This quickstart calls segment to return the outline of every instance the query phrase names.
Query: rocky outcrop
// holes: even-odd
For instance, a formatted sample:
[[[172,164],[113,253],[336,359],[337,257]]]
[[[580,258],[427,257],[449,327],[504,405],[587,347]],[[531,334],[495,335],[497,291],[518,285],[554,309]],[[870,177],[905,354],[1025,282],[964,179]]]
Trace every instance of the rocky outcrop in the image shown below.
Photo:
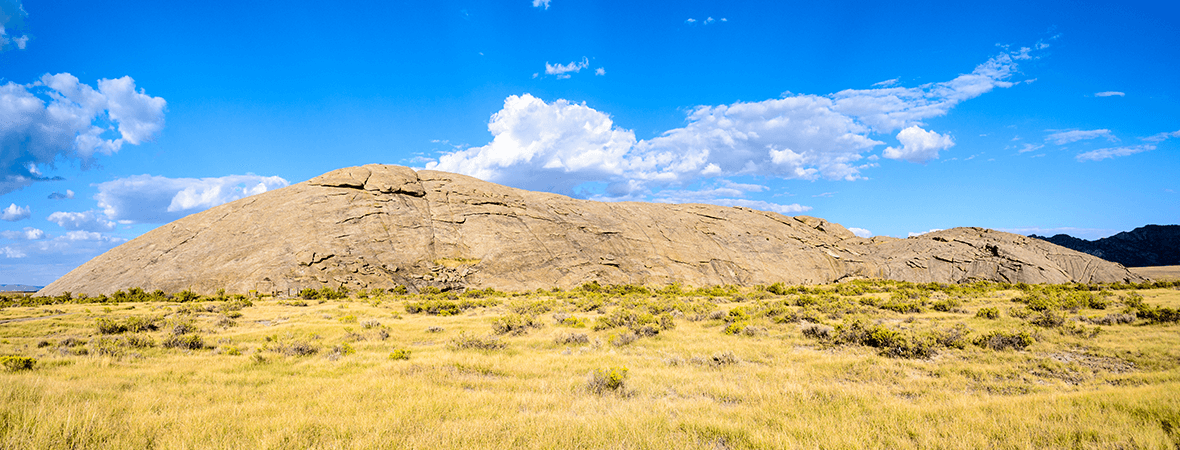
[[[955,228],[906,239],[860,238],[838,224],[807,216],[790,217],[746,208],[696,204],[604,203],[515,189],[456,174],[380,165],[339,169],[304,182],[218,206],[164,225],[93,259],[41,290],[43,296],[69,291],[94,295],[137,286],[149,290],[213,292],[217,290],[293,293],[301,289],[343,285],[354,289],[403,285],[415,289],[431,286],[443,289],[492,288],[510,290],[576,286],[594,279],[602,283],[714,285],[720,284],[823,283],[859,277],[879,277],[916,282],[990,280],[1033,283],[1138,281],[1142,279],[1118,265],[1035,239],[978,228]]]
[[[1046,241],[1129,267],[1142,267],[1180,265],[1180,225],[1147,225],[1128,232],[1122,232],[1112,236],[1092,241],[1077,238],[1063,234],[1047,237],[1032,235],[1030,237]]]

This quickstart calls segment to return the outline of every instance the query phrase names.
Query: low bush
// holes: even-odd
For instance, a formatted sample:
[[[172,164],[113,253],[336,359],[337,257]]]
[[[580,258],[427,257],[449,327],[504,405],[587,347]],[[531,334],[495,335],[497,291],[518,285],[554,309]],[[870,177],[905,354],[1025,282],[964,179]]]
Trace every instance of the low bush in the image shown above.
[[[1097,316],[1084,318],[1083,320],[1092,324],[1099,325],[1107,325],[1128,324],[1133,323],[1137,320],[1137,316],[1133,313],[1112,313],[1098,318]]]
[[[543,325],[535,316],[522,314],[509,314],[496,318],[492,323],[492,328],[494,333],[500,335],[508,334],[511,335],[522,335],[534,328],[541,328]]]
[[[393,360],[406,360],[410,359],[411,353],[410,349],[395,349],[389,354],[388,359]]]
[[[608,339],[608,342],[617,347],[628,346],[640,338],[633,332],[624,331],[611,334]]]
[[[586,388],[589,392],[600,395],[611,393],[626,394],[625,382],[628,374],[628,369],[624,367],[619,368],[613,367],[605,369],[598,369],[589,374],[586,384]]]
[[[35,366],[37,362],[35,358],[23,356],[0,356],[0,363],[7,371],[14,372],[28,370],[32,370]]]
[[[994,307],[985,307],[978,310],[975,316],[977,318],[987,319],[992,320],[998,319],[1000,315],[999,309]]]
[[[1025,331],[1013,332],[993,331],[975,339],[973,343],[979,347],[995,350],[1004,350],[1009,349],[1022,350],[1033,344],[1035,340],[1029,332]]]
[[[889,329],[879,324],[867,325],[859,320],[843,323],[835,329],[835,339],[837,343],[862,345],[877,348],[882,356],[901,358],[928,358],[934,354],[934,344],[933,339],[903,333]]]
[[[494,337],[481,337],[468,334],[462,331],[458,336],[452,339],[448,342],[448,346],[452,349],[470,349],[490,351],[506,348],[506,344]]]
[[[199,350],[205,347],[203,339],[200,335],[192,334],[182,334],[180,335],[174,335],[169,337],[162,342],[162,346],[166,348],[172,348],[194,350]]]
[[[407,302],[404,307],[408,313],[415,314],[422,313],[430,315],[447,316],[457,315],[462,312],[479,307],[487,307],[499,305],[499,300],[493,299],[428,299],[415,302]]]
[[[588,344],[590,340],[588,335],[584,333],[559,333],[554,339],[554,343],[561,345],[584,344]]]
[[[741,360],[731,351],[722,351],[709,356],[694,356],[689,359],[689,362],[693,364],[718,368],[730,365],[738,364]]]
[[[957,309],[962,305],[961,301],[955,298],[948,298],[936,301],[931,306],[934,310],[942,312],[951,312]]]
[[[1065,321],[1064,315],[1048,310],[1044,310],[1030,318],[1029,322],[1034,325],[1045,328],[1054,328],[1063,325]]]
[[[826,325],[804,322],[800,329],[803,335],[809,338],[823,340],[827,340],[833,337],[834,328]]]

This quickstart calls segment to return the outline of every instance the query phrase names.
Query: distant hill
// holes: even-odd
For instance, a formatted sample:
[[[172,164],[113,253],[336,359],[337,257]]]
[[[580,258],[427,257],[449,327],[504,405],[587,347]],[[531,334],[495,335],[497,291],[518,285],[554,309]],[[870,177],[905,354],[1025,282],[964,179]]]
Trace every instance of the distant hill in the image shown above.
[[[1060,234],[1050,237],[1031,235],[1029,237],[1043,240],[1129,267],[1165,266],[1180,265],[1180,225],[1147,225],[1136,229],[1093,241],[1076,238],[1065,234]]]
[[[0,292],[35,292],[43,288],[43,286],[34,286],[19,284],[0,284]]]

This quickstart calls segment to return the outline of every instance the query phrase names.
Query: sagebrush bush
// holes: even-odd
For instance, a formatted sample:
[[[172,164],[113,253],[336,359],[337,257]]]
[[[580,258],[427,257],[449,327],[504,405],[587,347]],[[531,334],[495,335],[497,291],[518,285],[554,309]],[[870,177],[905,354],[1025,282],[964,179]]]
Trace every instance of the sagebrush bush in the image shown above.
[[[522,335],[534,328],[540,328],[544,325],[533,315],[515,313],[499,317],[493,320],[492,325],[493,333],[501,335],[507,334],[514,335]]]
[[[7,371],[14,372],[34,369],[37,362],[35,358],[23,356],[0,356],[0,363]]]
[[[804,322],[800,329],[803,335],[810,338],[822,340],[826,340],[833,337],[834,328],[823,324],[810,323]]]
[[[1133,323],[1137,320],[1137,316],[1132,313],[1113,313],[1100,317],[1089,317],[1082,319],[1092,324],[1099,325],[1107,325],[1128,324]]]
[[[978,310],[975,316],[976,318],[989,319],[991,320],[998,319],[1000,315],[999,309],[994,307],[985,307]]]
[[[1033,344],[1035,340],[1029,332],[1025,331],[1011,332],[993,331],[984,335],[978,337],[972,342],[978,346],[994,350],[1004,350],[1009,349],[1022,350]]]
[[[1045,328],[1051,328],[1058,327],[1064,324],[1065,320],[1064,315],[1055,312],[1051,310],[1044,310],[1029,319],[1029,323]]]
[[[410,359],[411,353],[410,349],[395,349],[389,354],[388,359],[393,360],[406,360]]]
[[[162,346],[166,348],[171,348],[195,350],[199,350],[205,347],[203,339],[200,335],[192,334],[182,334],[180,335],[174,335],[169,337],[162,342]]]
[[[560,333],[554,338],[554,342],[559,345],[582,344],[588,344],[590,340],[588,335],[584,333]]]
[[[610,393],[626,394],[625,383],[629,370],[625,367],[612,367],[605,369],[597,369],[589,374],[586,383],[586,388],[589,392],[600,395]]]
[[[625,346],[634,343],[639,337],[634,332],[624,331],[611,334],[608,339],[608,342],[617,347]]]
[[[452,349],[457,349],[494,350],[504,349],[507,345],[494,337],[481,337],[469,334],[465,332],[461,332],[458,336],[452,339],[448,342],[448,346]]]

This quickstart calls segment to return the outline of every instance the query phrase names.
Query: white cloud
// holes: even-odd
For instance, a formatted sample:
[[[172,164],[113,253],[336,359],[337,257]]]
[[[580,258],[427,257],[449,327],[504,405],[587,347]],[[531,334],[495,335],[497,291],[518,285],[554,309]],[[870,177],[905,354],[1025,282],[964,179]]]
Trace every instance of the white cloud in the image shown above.
[[[1158,143],[1170,138],[1180,138],[1180,130],[1173,132],[1169,132],[1159,133],[1155,135],[1147,137],[1142,139],[1143,141],[1152,142]]]
[[[912,88],[897,87],[842,91],[827,96],[785,93],[782,98],[713,106],[697,106],[688,115],[684,127],[669,130],[654,138],[639,141],[631,130],[616,126],[608,114],[562,99],[548,103],[529,94],[509,96],[487,125],[494,138],[487,145],[447,152],[427,164],[425,168],[456,172],[528,189],[572,193],[575,186],[591,181],[607,183],[606,194],[619,197],[684,185],[696,179],[742,175],[811,180],[822,178],[854,180],[860,178],[865,154],[882,143],[872,135],[903,130],[897,136],[903,147],[887,151],[892,157],[920,162],[937,157],[938,152],[954,144],[950,137],[920,128],[923,120],[946,114],[954,105],[999,87],[1010,87],[1017,60],[1031,59],[1029,48],[994,56],[969,73],[941,83],[931,83]]]
[[[47,219],[47,220],[69,230],[104,231],[108,231],[114,229],[115,223],[109,220],[104,219],[100,214],[95,211],[77,212],[53,212]]]
[[[128,223],[166,223],[195,212],[252,195],[287,186],[289,181],[276,176],[268,177],[253,175],[232,175],[216,178],[170,178],[145,174],[118,179],[98,184],[99,193],[95,197],[108,219]]]
[[[1115,142],[1119,140],[1107,129],[1097,129],[1095,130],[1070,130],[1052,133],[1045,138],[1045,142],[1051,142],[1057,145],[1063,145],[1074,142],[1099,138],[1105,138],[1109,141]]]
[[[588,60],[585,56],[581,62],[575,61],[565,65],[561,64],[552,65],[547,62],[545,63],[546,68],[545,73],[548,75],[555,75],[560,79],[571,78],[570,72],[576,73],[589,66]]]
[[[1106,91],[1104,92],[1099,92],[1094,94],[1095,96],[1100,97],[1104,97],[1117,96],[1121,97],[1125,96],[1125,93],[1116,91]]]
[[[45,231],[31,227],[26,227],[22,231],[10,230],[0,231],[0,236],[6,239],[21,240],[37,240],[45,238]]]
[[[15,32],[21,32],[24,28],[24,21],[27,16],[27,13],[20,2],[15,0],[0,1],[0,51],[7,51],[14,45],[17,49],[24,50],[30,37],[23,33],[19,36],[15,36]],[[10,38],[10,31],[14,36]]]
[[[1083,153],[1077,155],[1076,159],[1081,162],[1090,161],[1099,161],[1104,159],[1127,156],[1156,149],[1156,145],[1139,145],[1135,146],[1129,146],[1110,148],[1099,149]]]
[[[853,227],[848,227],[847,229],[857,236],[863,238],[869,238],[873,236],[872,232],[866,229]]]
[[[606,75],[604,74],[606,73],[604,69],[604,68],[600,67],[595,70],[595,75],[600,76]]]
[[[22,251],[18,249],[12,248],[8,246],[3,246],[5,247],[0,247],[0,252],[7,258],[23,258],[28,255]]]
[[[137,145],[150,139],[161,131],[164,125],[165,100],[159,97],[150,97],[141,90],[136,91],[134,81],[129,77],[99,80],[97,91],[68,73],[53,75],[45,75],[37,82],[27,85],[10,82],[0,86],[0,122],[6,125],[0,128],[0,194],[23,188],[36,181],[46,180],[37,169],[37,165],[52,165],[55,161],[78,160],[84,169],[89,166],[95,154],[109,155],[119,150],[124,143]]]
[[[910,232],[908,233],[908,237],[913,237],[923,235],[929,233],[938,231],[942,231],[944,229],[938,229],[934,228],[924,232]]]
[[[546,10],[550,7],[551,0],[533,0],[532,2],[532,6],[535,7],[544,7],[542,8]]]
[[[685,22],[691,24],[692,24],[698,21],[692,18],[687,18]]]
[[[73,199],[75,195],[74,191],[67,189],[65,193],[54,192],[49,195],[48,199],[54,200]]]
[[[28,218],[31,214],[31,210],[29,206],[20,207],[13,203],[8,207],[0,211],[0,219],[7,221],[14,222]]]
[[[703,23],[707,25],[712,23],[716,20],[711,17],[707,17],[704,21]]]
[[[914,124],[898,133],[897,138],[902,145],[902,148],[889,147],[884,150],[883,156],[892,159],[903,159],[907,161],[918,163],[938,158],[938,152],[954,145],[953,141],[949,136],[941,135],[935,132],[925,130]]]
[[[1045,146],[1042,144],[1036,145],[1028,143],[1025,143],[1023,147],[1017,152],[1022,154],[1034,151],[1042,148]]]

